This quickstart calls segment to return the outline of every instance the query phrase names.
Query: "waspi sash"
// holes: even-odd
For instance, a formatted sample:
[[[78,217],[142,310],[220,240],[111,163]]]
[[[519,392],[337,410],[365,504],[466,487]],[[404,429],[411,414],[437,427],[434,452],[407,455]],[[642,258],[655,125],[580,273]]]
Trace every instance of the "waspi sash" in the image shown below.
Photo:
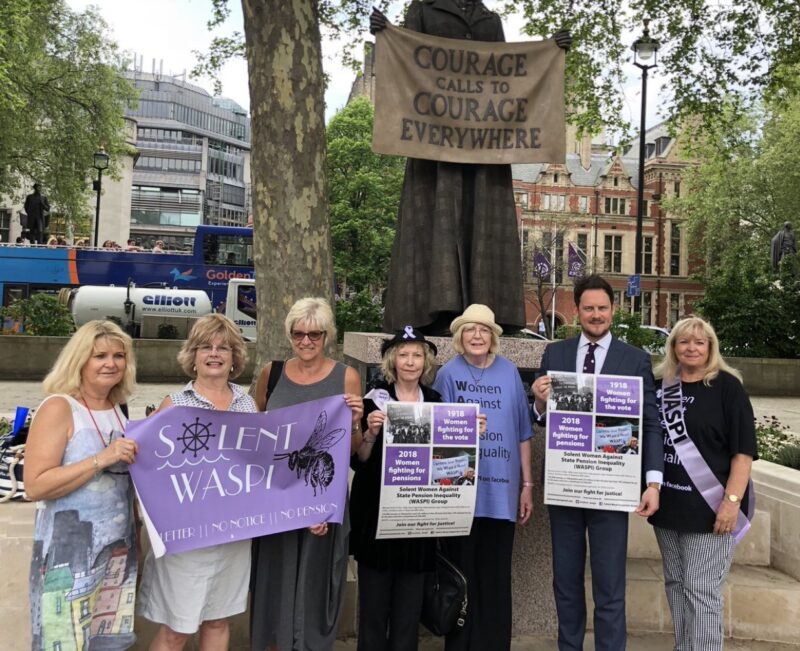
[[[725,489],[714,474],[696,446],[689,436],[684,417],[681,382],[677,377],[670,380],[663,378],[662,383],[661,410],[663,421],[676,452],[690,479],[709,507],[716,513],[724,498]],[[750,528],[755,508],[755,494],[751,479],[748,483],[749,498],[747,515],[740,508],[732,535],[737,545]]]

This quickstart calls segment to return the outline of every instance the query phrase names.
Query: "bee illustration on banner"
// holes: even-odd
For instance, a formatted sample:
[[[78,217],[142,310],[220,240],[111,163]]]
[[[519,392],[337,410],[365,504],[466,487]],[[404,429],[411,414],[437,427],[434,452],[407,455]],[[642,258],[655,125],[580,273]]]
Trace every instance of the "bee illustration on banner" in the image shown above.
[[[298,479],[302,476],[305,481],[306,486],[311,485],[316,496],[318,487],[321,494],[331,483],[335,474],[335,466],[333,458],[327,451],[337,443],[344,435],[346,430],[340,427],[324,434],[327,423],[327,413],[323,410],[319,416],[313,431],[308,440],[302,448],[289,453],[274,455],[276,460],[288,459],[289,469],[296,471]]]

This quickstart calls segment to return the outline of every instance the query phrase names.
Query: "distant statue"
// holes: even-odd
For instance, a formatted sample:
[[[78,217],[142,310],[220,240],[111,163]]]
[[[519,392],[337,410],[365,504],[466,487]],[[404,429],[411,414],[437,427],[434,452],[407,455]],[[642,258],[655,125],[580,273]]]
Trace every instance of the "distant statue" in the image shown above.
[[[36,244],[42,244],[45,242],[44,237],[45,232],[49,223],[50,207],[47,197],[40,193],[40,185],[36,182],[33,187],[33,193],[27,195],[24,206],[24,209],[27,216],[27,227],[30,233],[30,242]]]
[[[451,321],[473,303],[486,304],[494,312],[497,324],[506,332],[515,332],[526,325],[522,269],[518,252],[520,247],[511,168],[509,164],[463,164],[408,158],[391,258],[383,326],[385,332],[393,332],[410,323],[426,334],[448,333]],[[433,36],[495,42],[505,41],[500,17],[478,0],[413,0],[406,10],[404,28]],[[374,34],[387,27],[388,19],[375,9],[370,20],[370,31]],[[572,40],[568,32],[563,30],[554,35],[557,45],[568,50]]]
[[[790,222],[785,222],[783,229],[774,236],[771,243],[771,254],[772,268],[774,273],[778,273],[781,260],[788,255],[797,255],[796,240]]]

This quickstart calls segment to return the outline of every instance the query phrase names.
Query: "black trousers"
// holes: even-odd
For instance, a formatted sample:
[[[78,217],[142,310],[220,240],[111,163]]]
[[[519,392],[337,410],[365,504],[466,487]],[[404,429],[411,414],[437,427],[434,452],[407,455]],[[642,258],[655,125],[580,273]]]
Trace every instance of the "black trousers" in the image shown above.
[[[418,631],[422,606],[425,572],[378,570],[358,563],[359,612],[358,651],[416,651],[418,647]]]
[[[445,651],[506,651],[510,649],[512,617],[511,574],[513,544],[516,524],[510,521],[479,517],[474,519],[470,536],[441,539],[446,554],[466,576],[468,604],[465,626],[446,636]]]

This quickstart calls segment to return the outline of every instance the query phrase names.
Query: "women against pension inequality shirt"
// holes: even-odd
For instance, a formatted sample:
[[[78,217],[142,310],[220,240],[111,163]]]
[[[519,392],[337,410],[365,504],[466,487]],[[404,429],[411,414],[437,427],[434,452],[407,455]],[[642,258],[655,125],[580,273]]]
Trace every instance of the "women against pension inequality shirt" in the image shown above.
[[[518,371],[514,365],[504,357],[497,355],[493,363],[485,369],[473,368],[460,354],[440,368],[432,387],[441,394],[444,402],[478,404],[479,412],[487,415],[487,427],[479,440],[478,484],[475,517],[485,517],[503,520],[516,521],[520,488],[520,455],[519,444],[533,436],[526,394]]]
[[[740,452],[758,459],[752,407],[747,394],[739,380],[722,370],[708,387],[702,382],[682,382],[682,394],[684,406],[684,418],[688,435],[721,484],[725,486],[729,475],[731,458]],[[708,505],[692,483],[673,446],[662,424],[664,439],[664,478],[661,493],[659,511],[647,519],[652,525],[677,531],[701,533],[711,533],[717,515]],[[749,496],[746,491],[742,498],[741,507],[746,513]]]

